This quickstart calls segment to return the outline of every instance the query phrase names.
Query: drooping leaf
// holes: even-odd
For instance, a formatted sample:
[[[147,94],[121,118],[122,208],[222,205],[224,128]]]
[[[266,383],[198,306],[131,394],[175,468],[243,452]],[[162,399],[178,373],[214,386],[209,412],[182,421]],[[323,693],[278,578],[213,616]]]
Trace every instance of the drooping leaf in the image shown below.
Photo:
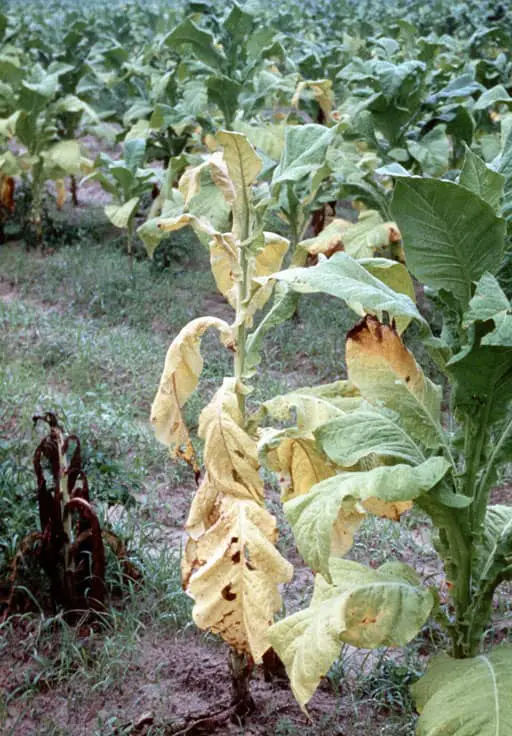
[[[307,493],[314,485],[336,474],[336,467],[319,450],[314,440],[296,430],[267,430],[261,439],[259,445],[259,454],[263,457],[264,463],[268,468],[278,474],[278,478],[281,488],[281,498],[283,502]]]
[[[303,709],[312,696],[322,678],[339,655],[341,645],[345,642],[359,647],[402,646],[410,641],[425,622],[433,605],[433,595],[421,586],[416,574],[405,565],[398,563],[387,563],[375,571],[351,561],[336,559],[331,563],[332,585],[328,584],[319,574],[316,578],[314,595],[309,607],[278,622],[270,629],[270,641],[285,665],[295,697]]]
[[[216,328],[224,345],[231,349],[234,343],[231,329],[224,321],[214,317],[203,317],[192,321],[181,331],[172,343],[168,351],[158,390],[151,409],[151,419],[157,439],[170,448],[171,455],[183,457],[187,462],[193,462],[194,455],[189,435],[181,414],[181,409],[195,389],[202,371],[203,361],[200,351],[200,340],[205,331],[211,327]]]
[[[256,442],[242,429],[242,418],[238,404],[235,379],[225,378],[222,387],[217,391],[212,400],[202,411],[200,416],[198,434],[205,441],[204,460],[208,473],[210,485],[214,487],[217,492],[244,500],[252,500],[262,505],[264,496],[263,482],[259,474],[259,467]]]
[[[276,521],[266,509],[254,502],[225,497],[222,502],[218,519],[197,541],[192,541],[189,564],[191,572],[188,578],[187,592],[195,599],[193,614],[194,621],[200,628],[209,630],[222,636],[227,643],[237,651],[249,654],[258,663],[269,646],[268,631],[275,613],[282,605],[278,586],[290,580],[293,573],[292,565],[282,558],[274,545],[277,535]]]
[[[417,707],[421,714],[417,729],[417,736],[496,736],[511,736],[512,730],[512,647],[508,646],[499,646],[490,653],[467,659],[453,659],[445,654],[431,659],[426,673],[412,688]]]
[[[389,515],[396,516],[400,508],[397,504],[410,501],[434,487],[445,475],[450,465],[441,457],[433,457],[414,467],[402,464],[390,466],[380,466],[367,471],[345,472],[320,482],[305,495],[286,502],[284,506],[285,514],[293,529],[299,551],[313,570],[320,572],[329,580],[329,559],[331,552],[334,525],[339,520],[343,526],[344,515],[349,518],[355,512],[362,514],[366,513],[365,504],[369,499],[380,499],[395,508],[389,508]]]
[[[45,153],[45,163],[47,167],[54,168],[68,174],[77,174],[80,172],[81,160],[81,152],[79,143],[75,141],[60,141],[48,149]]]
[[[133,197],[122,205],[110,204],[105,206],[105,214],[115,227],[122,229],[127,228],[130,221],[136,212],[140,199],[139,197]]]
[[[359,389],[363,397],[369,402],[384,406],[399,414],[404,428],[415,442],[419,442],[428,447],[435,448],[441,444],[442,430],[440,423],[441,397],[441,389],[426,377],[412,354],[407,349],[394,328],[380,323],[373,317],[368,317],[348,333],[346,345],[346,361],[349,378]]]
[[[264,414],[279,422],[287,422],[294,416],[297,428],[302,432],[312,432],[319,426],[332,419],[358,407],[360,403],[360,395],[358,389],[348,381],[339,381],[310,388],[298,389],[289,393],[275,397],[265,402],[261,407]]]
[[[424,324],[423,319],[410,297],[396,292],[369,272],[364,266],[344,253],[335,253],[331,258],[311,268],[293,268],[273,275],[271,277],[287,283],[298,293],[326,293],[342,299],[359,315],[374,314],[380,317],[385,313],[396,319],[402,318],[406,321],[414,319]]]
[[[444,289],[452,293],[464,309],[472,296],[472,283],[477,280],[487,271],[495,273],[503,260],[505,224],[495,213],[492,207],[478,196],[464,187],[451,182],[410,177],[399,179],[396,185],[392,205],[392,210],[403,237],[408,268],[418,280],[434,289]]]
[[[487,509],[481,544],[475,548],[474,563],[474,576],[480,588],[490,588],[491,595],[495,585],[503,580],[512,578],[512,508],[502,505],[491,505]]]

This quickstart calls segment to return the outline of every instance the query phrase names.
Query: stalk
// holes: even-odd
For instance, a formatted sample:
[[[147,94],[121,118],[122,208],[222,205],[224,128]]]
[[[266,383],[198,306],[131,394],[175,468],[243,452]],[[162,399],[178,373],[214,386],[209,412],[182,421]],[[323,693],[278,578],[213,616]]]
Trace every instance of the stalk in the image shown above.
[[[246,351],[247,327],[242,316],[243,307],[248,296],[248,262],[245,244],[250,234],[250,214],[249,203],[245,197],[243,214],[240,218],[238,256],[241,278],[237,286],[236,315],[236,352],[234,358],[234,375],[236,379],[237,397],[239,410],[241,415],[241,427],[245,428],[246,416],[245,393],[240,385],[244,379]],[[250,691],[250,679],[253,665],[252,658],[248,655],[239,653],[234,649],[230,649],[229,658],[229,665],[232,688],[231,704],[234,706],[237,717],[243,718],[255,709],[255,704]]]

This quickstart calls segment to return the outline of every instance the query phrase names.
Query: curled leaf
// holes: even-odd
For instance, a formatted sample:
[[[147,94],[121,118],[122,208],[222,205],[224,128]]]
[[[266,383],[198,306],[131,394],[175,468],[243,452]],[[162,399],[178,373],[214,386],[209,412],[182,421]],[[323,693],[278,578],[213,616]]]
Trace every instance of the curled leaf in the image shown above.
[[[231,329],[223,320],[213,317],[203,317],[192,321],[182,330],[172,343],[168,351],[158,390],[151,409],[151,419],[157,439],[169,447],[172,456],[181,457],[195,466],[194,454],[189,435],[181,413],[181,409],[195,389],[202,371],[203,361],[200,351],[200,340],[205,331],[211,327],[217,328],[222,342],[228,348],[233,349],[234,341]]]

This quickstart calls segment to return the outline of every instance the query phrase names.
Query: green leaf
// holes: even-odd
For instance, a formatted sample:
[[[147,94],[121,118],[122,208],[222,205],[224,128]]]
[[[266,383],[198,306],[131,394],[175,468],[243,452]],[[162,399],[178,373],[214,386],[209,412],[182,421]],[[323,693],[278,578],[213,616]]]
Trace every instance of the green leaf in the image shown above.
[[[287,283],[298,293],[326,293],[344,300],[358,315],[363,316],[369,313],[381,316],[385,313],[396,319],[405,318],[409,320],[414,319],[421,323],[426,323],[409,296],[398,293],[384,283],[385,274],[382,281],[377,278],[358,262],[343,252],[333,254],[331,258],[311,268],[293,268],[275,274],[271,277]]]
[[[508,404],[512,399],[512,349],[488,346],[476,346],[460,358],[456,355],[446,366],[455,382],[452,399],[453,408],[457,413],[461,412],[469,416],[473,416],[487,406],[490,424],[498,420],[506,413]]]
[[[165,37],[164,42],[172,48],[178,48],[185,44],[189,45],[191,50],[195,57],[214,69],[221,71],[225,60],[224,56],[215,46],[214,36],[209,32],[201,29],[189,18],[177,26]]]
[[[246,344],[245,370],[248,375],[252,374],[261,361],[262,357],[261,352],[264,338],[268,331],[279,325],[293,316],[296,310],[298,299],[298,295],[291,290],[286,283],[276,284],[274,300],[272,307],[263,318],[254,332],[249,335]]]
[[[141,167],[144,161],[146,146],[146,141],[142,138],[130,138],[124,142],[124,161],[128,169],[134,174],[136,173],[137,169]]]
[[[229,131],[221,131],[216,135],[217,139],[224,149],[224,157],[228,170],[229,176],[235,188],[235,200],[233,207],[235,226],[239,230],[235,237],[241,237],[241,224],[249,214],[252,196],[251,187],[256,181],[262,167],[262,160],[257,154],[247,139],[243,134]]]
[[[332,139],[336,129],[314,124],[307,124],[300,126],[291,126],[286,129],[284,149],[280,160],[274,172],[272,186],[286,182],[295,182],[317,171],[324,165],[327,148]]]
[[[481,544],[475,548],[474,565],[474,578],[480,588],[490,586],[492,593],[495,585],[503,580],[512,578],[512,508],[504,505],[491,505],[487,509]]]
[[[501,85],[497,85],[494,87],[487,90],[479,97],[474,106],[473,110],[482,110],[497,103],[501,103],[512,104],[512,99],[505,88]]]
[[[242,90],[242,85],[236,81],[224,75],[210,76],[206,81],[209,102],[216,105],[222,112],[225,120],[225,124],[229,126],[235,117],[239,107],[238,100],[240,94]]]
[[[422,168],[423,173],[433,176],[440,176],[446,172],[449,167],[449,160],[451,147],[449,138],[446,134],[446,126],[441,124],[435,127],[427,133],[418,141],[409,141],[408,148],[411,156],[419,162]]]
[[[139,201],[140,197],[134,197],[122,205],[117,205],[113,204],[105,206],[105,214],[115,227],[122,229],[127,228],[131,219],[135,214]]]
[[[315,437],[328,457],[339,465],[349,467],[357,464],[361,459],[373,454],[385,457],[393,457],[414,465],[424,460],[423,452],[401,425],[399,416],[397,412],[367,408],[349,413],[319,427],[315,432]]]
[[[346,472],[323,481],[313,486],[309,493],[284,503],[285,514],[292,527],[299,552],[312,569],[321,573],[330,580],[329,561],[335,524],[342,512],[352,511],[351,506],[358,501],[364,502],[374,498],[389,503],[410,501],[433,488],[444,476],[450,467],[447,461],[441,457],[433,457],[414,467],[402,464],[391,466],[380,466],[368,471]]]
[[[466,151],[464,163],[460,176],[459,183],[463,186],[476,194],[482,199],[486,201],[495,211],[499,207],[503,194],[505,179],[502,175],[488,167],[482,160],[466,146]]]
[[[483,654],[475,658],[455,660],[445,655],[433,658],[430,662],[426,673],[412,688],[413,694],[417,707],[421,714],[417,728],[417,736],[512,736],[512,646],[500,646],[488,654]]]
[[[431,593],[421,586],[416,574],[404,564],[388,563],[374,571],[350,560],[333,560],[331,566],[333,584],[329,585],[320,575],[316,577],[314,594],[309,608],[286,618],[273,625],[269,633],[270,642],[284,663],[297,701],[304,707],[339,654],[342,643],[371,649],[383,646],[403,646],[413,638],[429,616],[434,601]]]
[[[463,317],[463,326],[466,328],[475,322],[480,321],[494,320],[507,314],[511,308],[510,302],[502,290],[496,278],[489,273],[485,273],[478,282],[473,296],[469,303],[469,306]]]
[[[504,249],[505,222],[497,217],[492,207],[478,196],[464,187],[447,181],[412,178],[400,178],[396,185],[392,205],[392,211],[402,234],[408,268],[418,280],[434,289],[444,289],[453,293],[464,309],[468,305],[472,292],[472,282],[478,280],[485,271],[496,272],[502,261]]]
[[[59,168],[66,173],[73,174],[80,173],[81,155],[80,144],[75,141],[60,141],[51,147],[45,154],[45,162],[47,166]]]

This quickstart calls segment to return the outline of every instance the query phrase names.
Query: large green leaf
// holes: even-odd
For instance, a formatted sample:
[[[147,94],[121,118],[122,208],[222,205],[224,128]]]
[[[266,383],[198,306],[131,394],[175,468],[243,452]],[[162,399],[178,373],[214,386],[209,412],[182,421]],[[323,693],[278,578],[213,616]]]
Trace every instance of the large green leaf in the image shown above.
[[[221,71],[225,60],[224,56],[217,48],[212,34],[199,28],[190,18],[188,18],[173,29],[164,39],[165,43],[171,47],[178,48],[185,44],[189,46],[196,58],[215,69]]]
[[[290,284],[291,288],[300,293],[326,293],[342,299],[359,315],[374,314],[380,317],[385,313],[396,319],[405,318],[406,323],[412,319],[425,323],[411,298],[405,294],[398,293],[385,284],[386,270],[384,268],[382,281],[370,273],[365,267],[343,252],[338,252],[328,259],[311,268],[293,268],[273,275],[272,277]],[[374,274],[378,273],[371,266]]]
[[[397,458],[413,465],[422,461],[424,457],[422,450],[400,424],[400,416],[395,412],[382,409],[364,408],[344,415],[321,426],[316,430],[315,435],[320,445],[329,458],[339,465],[347,467],[355,465],[362,459],[372,454],[387,457]]]
[[[459,359],[455,358],[447,364],[447,368],[450,372],[455,382],[452,398],[452,405],[454,410],[470,416],[474,416],[482,411],[483,407],[487,407],[488,419],[491,424],[501,418],[506,414],[509,403],[512,399],[512,349],[490,346],[475,346],[469,352]]]
[[[424,284],[436,289],[444,289],[451,292],[465,309],[472,295],[472,282],[478,280],[485,271],[495,273],[501,264],[504,248],[505,222],[497,217],[492,207],[478,196],[464,187],[452,182],[411,177],[399,179],[396,185],[392,205],[392,210],[403,237],[408,268]]]
[[[309,607],[272,625],[269,634],[271,644],[285,664],[294,695],[303,709],[320,683],[339,654],[343,642],[359,647],[372,648],[384,646],[403,646],[413,638],[429,616],[433,603],[433,595],[422,586],[414,571],[401,563],[387,563],[375,571],[355,562],[340,559],[331,561],[332,586],[321,575],[316,575],[314,596]]]
[[[295,182],[319,170],[324,164],[327,147],[331,141],[336,129],[314,124],[308,124],[301,126],[291,126],[286,129],[284,149],[280,160],[274,172],[272,186],[288,182]]]
[[[460,176],[459,183],[466,188],[472,191],[482,199],[489,203],[494,210],[498,209],[503,194],[505,179],[501,174],[488,167],[481,159],[468,148],[466,148],[466,153],[463,167]]]
[[[352,512],[352,506],[358,501],[364,502],[370,499],[378,499],[388,503],[410,501],[434,487],[445,475],[450,465],[443,457],[433,457],[414,467],[402,464],[391,466],[380,466],[368,471],[346,472],[323,481],[314,486],[308,494],[291,500],[284,504],[285,514],[293,529],[299,551],[309,565],[329,579],[329,561],[335,524],[342,513]]]
[[[417,729],[417,736],[512,736],[512,646],[502,646],[495,649],[489,654],[483,654],[475,658],[456,660],[444,655],[434,658],[429,664],[427,672],[413,687],[413,693],[417,707],[421,714]]]

